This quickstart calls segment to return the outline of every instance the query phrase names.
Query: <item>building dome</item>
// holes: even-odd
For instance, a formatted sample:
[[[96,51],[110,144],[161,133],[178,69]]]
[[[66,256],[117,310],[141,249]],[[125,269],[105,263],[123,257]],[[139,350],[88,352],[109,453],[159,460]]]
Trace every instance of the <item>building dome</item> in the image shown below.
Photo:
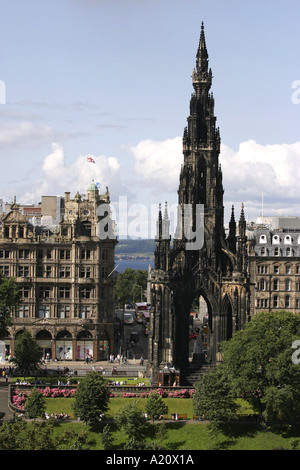
[[[93,179],[92,181],[88,187],[87,190],[90,191],[97,191],[98,189],[97,185],[96,184]]]

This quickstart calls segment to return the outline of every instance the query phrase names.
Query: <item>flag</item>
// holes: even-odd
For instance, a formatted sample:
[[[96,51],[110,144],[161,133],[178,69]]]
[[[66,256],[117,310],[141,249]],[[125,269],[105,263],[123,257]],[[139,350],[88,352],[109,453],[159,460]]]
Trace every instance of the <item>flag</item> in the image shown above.
[[[95,163],[95,162],[92,157],[88,156],[87,155],[87,160],[88,162]]]

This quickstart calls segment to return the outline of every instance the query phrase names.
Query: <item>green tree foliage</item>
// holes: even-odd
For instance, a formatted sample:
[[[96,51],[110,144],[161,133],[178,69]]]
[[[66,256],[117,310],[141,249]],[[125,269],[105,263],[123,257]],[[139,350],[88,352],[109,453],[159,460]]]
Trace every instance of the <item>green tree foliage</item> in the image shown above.
[[[235,397],[231,390],[230,385],[224,376],[223,367],[219,365],[206,374],[203,374],[195,386],[196,391],[193,397],[193,406],[195,414],[203,417],[211,422],[222,424],[234,418],[237,407],[235,401]]]
[[[4,338],[7,326],[10,326],[12,323],[12,319],[10,315],[12,309],[17,306],[20,300],[20,296],[18,288],[14,278],[8,278],[0,271],[0,339]]]
[[[0,450],[43,450],[43,451],[68,449],[69,450],[88,450],[92,441],[89,442],[88,433],[78,432],[73,429],[70,431],[66,430],[59,436],[55,431],[55,427],[59,426],[55,421],[39,422],[27,422],[18,418],[14,422],[4,421],[0,427]]]
[[[300,365],[295,363],[292,359],[294,351],[292,347],[293,342],[300,339],[300,315],[288,312],[281,311],[258,314],[240,331],[233,335],[232,339],[224,343],[222,349],[224,364],[224,374],[230,385],[232,392],[237,396],[242,396],[251,400],[256,399],[262,414],[266,419],[276,418],[281,419],[295,419],[300,417]]]
[[[109,450],[113,449],[113,439],[110,425],[108,423],[103,429],[101,436],[101,439],[104,450]]]
[[[115,416],[115,422],[119,428],[123,428],[126,433],[128,437],[128,440],[133,439],[136,441],[141,441],[145,436],[148,426],[148,424],[144,414],[138,407],[136,401],[131,401],[123,407],[118,410]]]
[[[22,334],[18,335],[18,336],[15,342],[13,362],[21,372],[23,372],[25,378],[28,373],[33,371],[37,369],[41,359],[42,352],[35,341],[32,337],[29,331],[25,330]]]
[[[137,302],[141,300],[141,286],[143,292],[147,287],[147,282],[148,272],[145,270],[135,270],[131,268],[127,268],[123,273],[118,274],[115,286],[115,300],[120,299],[120,304],[123,305],[130,302],[133,303]],[[142,296],[142,301],[146,300]]]
[[[153,420],[154,422],[154,417],[158,415],[158,416],[163,415],[168,413],[168,407],[164,402],[161,396],[156,392],[152,393],[151,393],[147,399],[146,406],[145,408],[146,412]]]
[[[34,387],[30,394],[28,396],[26,400],[24,409],[29,418],[34,418],[41,417],[44,415],[46,406],[46,402],[44,397],[42,393],[37,391],[36,387]]]
[[[81,419],[87,424],[88,423],[93,424],[99,421],[100,415],[106,412],[108,408],[109,398],[109,391],[102,376],[95,372],[90,372],[78,385],[75,396],[75,401],[73,407],[75,415]]]

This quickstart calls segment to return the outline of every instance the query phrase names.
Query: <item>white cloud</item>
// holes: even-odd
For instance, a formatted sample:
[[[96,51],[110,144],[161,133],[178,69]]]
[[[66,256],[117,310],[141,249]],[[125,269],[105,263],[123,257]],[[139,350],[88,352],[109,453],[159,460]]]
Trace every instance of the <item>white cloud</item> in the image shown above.
[[[299,197],[300,181],[300,142],[289,144],[261,145],[252,140],[241,143],[237,152],[224,145],[222,147],[220,158],[226,195],[230,197],[241,196],[253,197],[257,196],[261,197],[262,193],[269,198],[292,198]]]
[[[264,200],[265,213],[276,214],[282,213],[291,215],[300,213],[300,205],[298,201],[300,193],[300,141],[292,144],[284,144],[262,145],[252,140],[241,143],[237,152],[223,144],[221,149],[220,162],[222,167],[225,205],[231,209],[231,203],[235,204],[238,212],[242,201],[245,205],[245,212],[254,219],[262,211],[262,196]],[[141,177],[143,181],[150,185],[153,194],[169,193],[170,197],[178,190],[180,169],[183,162],[182,149],[182,141],[180,137],[163,141],[143,140],[137,146],[130,148],[135,161],[135,173]]]
[[[31,147],[33,147],[47,141],[52,137],[53,139],[53,132],[51,128],[46,125],[42,125],[34,124],[28,121],[23,121],[16,124],[5,124],[1,125],[0,132],[0,143],[2,147],[22,146],[24,149],[28,144]]]
[[[182,147],[182,140],[179,136],[174,138],[163,141],[143,140],[136,146],[131,148],[130,150],[135,160],[135,165],[134,170],[136,174],[143,178],[143,179],[156,193],[158,189],[162,192],[176,192],[178,187],[180,167],[183,162]]]
[[[43,176],[35,185],[35,199],[39,200],[42,195],[63,195],[65,191],[69,191],[73,195],[78,192],[84,193],[87,186],[93,180],[100,183],[100,193],[105,192],[107,185],[111,193],[119,190],[122,185],[120,179],[120,164],[116,157],[107,157],[103,155],[93,155],[94,164],[87,162],[86,155],[79,155],[69,166],[66,161],[63,147],[57,143],[52,143],[52,152],[45,157],[43,163],[42,168]],[[25,202],[32,199],[32,193],[26,193],[20,198],[20,202]]]

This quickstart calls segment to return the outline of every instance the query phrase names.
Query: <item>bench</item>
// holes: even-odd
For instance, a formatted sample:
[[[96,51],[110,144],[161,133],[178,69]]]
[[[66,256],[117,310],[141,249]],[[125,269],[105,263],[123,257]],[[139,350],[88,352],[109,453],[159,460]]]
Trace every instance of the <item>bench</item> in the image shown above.
[[[172,413],[171,418],[173,420],[187,420],[188,418],[187,419],[187,414],[184,414]],[[177,419],[176,417],[177,414]]]

